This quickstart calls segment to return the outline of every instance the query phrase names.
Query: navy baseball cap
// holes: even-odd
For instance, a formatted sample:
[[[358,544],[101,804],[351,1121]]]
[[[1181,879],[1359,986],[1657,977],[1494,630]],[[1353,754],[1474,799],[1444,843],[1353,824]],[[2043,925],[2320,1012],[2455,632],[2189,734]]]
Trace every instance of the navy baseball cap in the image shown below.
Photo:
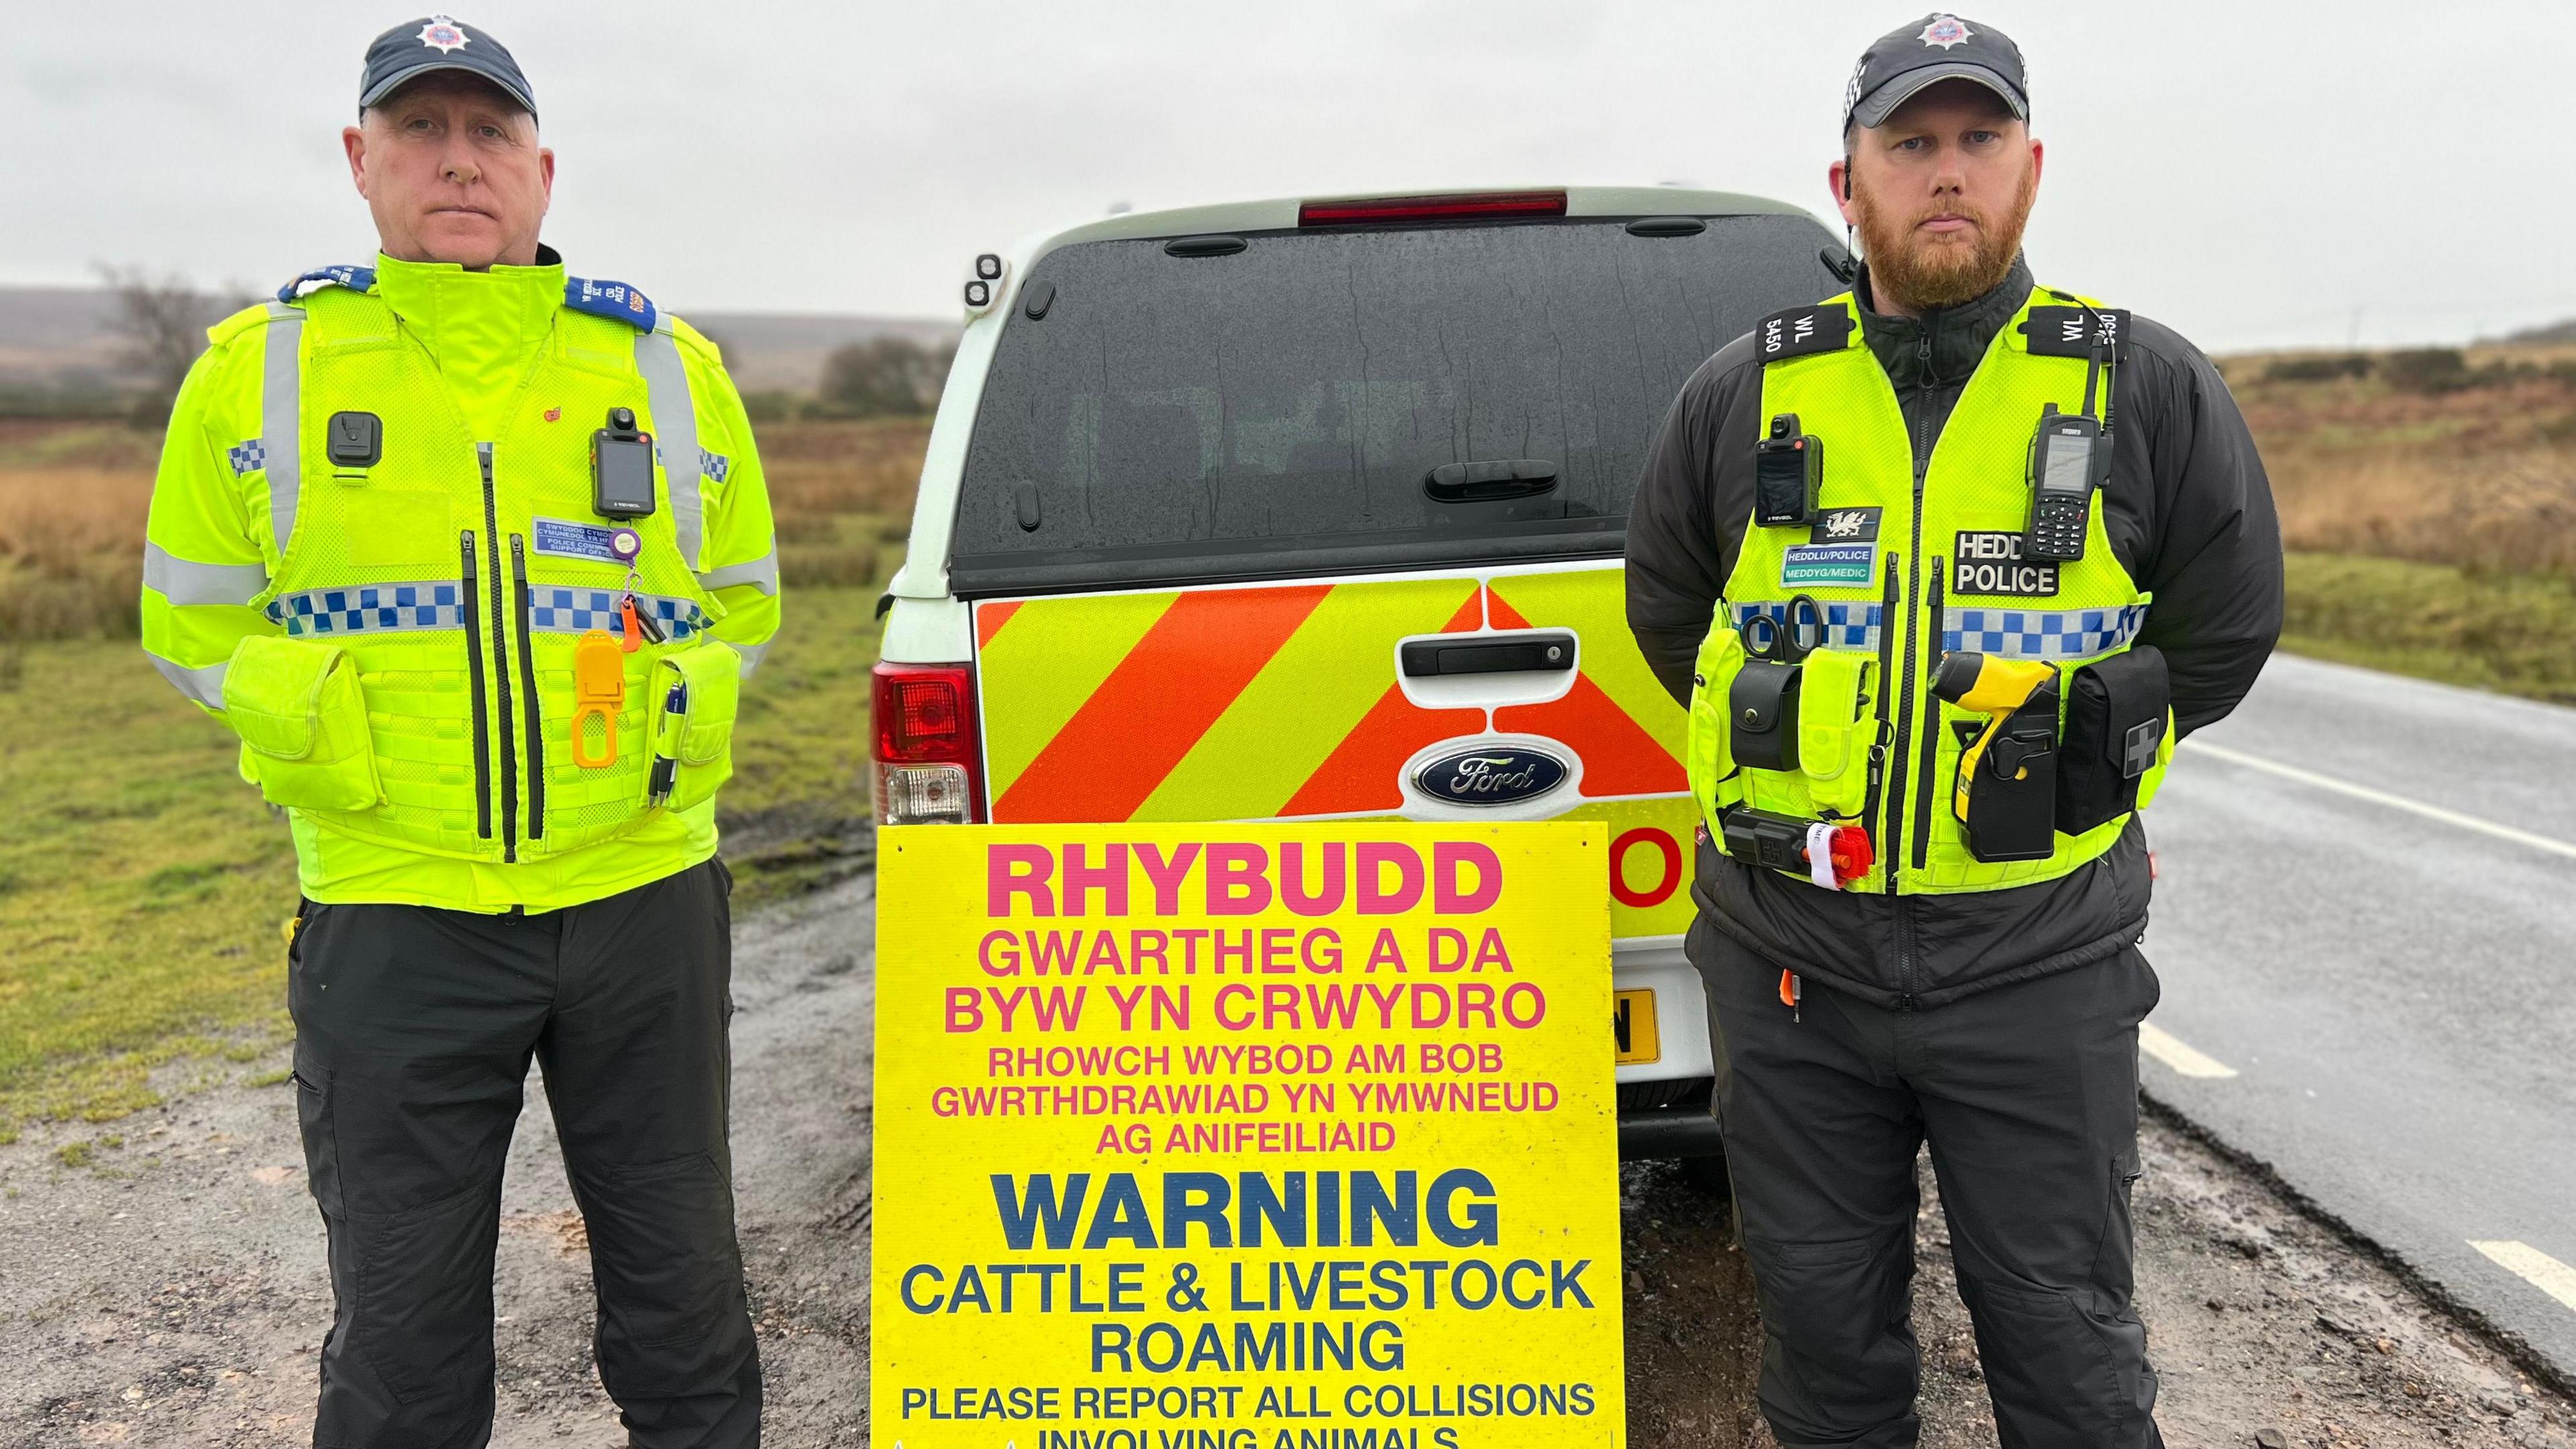
[[[1931,84],[1954,78],[1980,83],[2001,98],[2017,120],[2029,118],[2026,71],[2018,46],[1998,29],[1938,11],[1878,38],[1862,55],[1847,89],[1844,118],[1846,127],[1856,120],[1864,129],[1880,126],[1896,108]]]
[[[373,106],[402,84],[433,71],[465,71],[492,83],[534,116],[533,89],[507,49],[487,32],[440,14],[398,25],[377,37],[368,48],[361,83],[360,110]]]

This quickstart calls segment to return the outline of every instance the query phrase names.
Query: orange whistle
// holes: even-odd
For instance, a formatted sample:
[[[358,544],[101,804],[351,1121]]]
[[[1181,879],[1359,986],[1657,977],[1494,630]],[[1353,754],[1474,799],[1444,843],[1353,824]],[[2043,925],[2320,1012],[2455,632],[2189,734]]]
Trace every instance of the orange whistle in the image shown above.
[[[639,650],[644,640],[635,599],[630,592],[621,600],[620,607],[624,652],[630,653]]]
[[[618,756],[617,716],[625,700],[626,688],[623,654],[617,639],[605,631],[592,629],[579,636],[574,657],[575,703],[570,725],[571,752],[576,765],[587,770],[614,766]],[[600,726],[601,752],[593,756],[585,748],[589,727],[596,720]]]

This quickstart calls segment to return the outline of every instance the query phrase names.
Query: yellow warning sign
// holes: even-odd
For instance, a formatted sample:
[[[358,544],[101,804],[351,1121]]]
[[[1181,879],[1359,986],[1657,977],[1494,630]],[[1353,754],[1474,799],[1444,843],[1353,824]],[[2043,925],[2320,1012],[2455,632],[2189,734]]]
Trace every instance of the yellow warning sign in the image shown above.
[[[1599,823],[1405,825],[1316,824],[906,827],[880,835],[871,1393],[873,1442],[905,1449],[1496,1449],[1625,1444],[1616,1156],[1605,830]]]

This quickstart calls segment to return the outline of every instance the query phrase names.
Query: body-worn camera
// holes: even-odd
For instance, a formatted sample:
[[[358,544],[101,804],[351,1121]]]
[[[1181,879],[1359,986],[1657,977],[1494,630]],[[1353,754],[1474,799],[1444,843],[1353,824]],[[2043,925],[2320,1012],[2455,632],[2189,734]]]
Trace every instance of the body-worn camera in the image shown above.
[[[1821,439],[1801,432],[1797,414],[1785,413],[1772,417],[1767,436],[1758,441],[1755,476],[1754,523],[1759,526],[1790,526],[1811,524],[1816,517],[1823,468]]]
[[[652,437],[637,430],[634,412],[623,406],[608,409],[607,425],[593,435],[594,511],[607,518],[624,519],[648,516],[656,509]]]

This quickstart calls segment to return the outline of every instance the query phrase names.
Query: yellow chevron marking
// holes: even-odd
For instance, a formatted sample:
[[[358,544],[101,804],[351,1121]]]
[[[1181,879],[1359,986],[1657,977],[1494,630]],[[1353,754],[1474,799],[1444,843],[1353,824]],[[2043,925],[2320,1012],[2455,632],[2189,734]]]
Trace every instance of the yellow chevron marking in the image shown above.
[[[1140,807],[1135,818],[1149,820],[1219,820],[1274,817],[1395,682],[1395,642],[1403,636],[1438,631],[1475,590],[1473,579],[1433,579],[1337,584]]]
[[[1028,600],[983,649],[978,658],[990,797],[998,800],[1179,597],[1177,592]]]
[[[1657,680],[1641,654],[1626,621],[1623,571],[1613,567],[1595,570],[1498,577],[1489,581],[1493,592],[1536,627],[1573,628],[1582,641],[1581,672],[1677,759],[1682,755],[1687,738],[1688,717]]]

